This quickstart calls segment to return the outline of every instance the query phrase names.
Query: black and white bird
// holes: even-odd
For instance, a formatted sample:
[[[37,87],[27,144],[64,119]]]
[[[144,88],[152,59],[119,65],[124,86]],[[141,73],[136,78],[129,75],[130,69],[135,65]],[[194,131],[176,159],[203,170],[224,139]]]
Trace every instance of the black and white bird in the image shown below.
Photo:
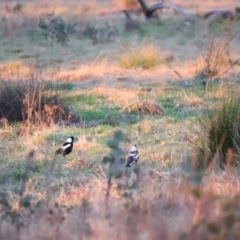
[[[69,137],[63,145],[55,152],[54,156],[58,154],[62,154],[65,158],[65,155],[67,155],[72,152],[73,146],[74,137],[72,136],[70,137]]]
[[[137,146],[135,145],[133,145],[130,150],[130,152],[128,156],[126,167],[130,167],[133,163],[137,163],[139,159],[139,154],[137,148]]]

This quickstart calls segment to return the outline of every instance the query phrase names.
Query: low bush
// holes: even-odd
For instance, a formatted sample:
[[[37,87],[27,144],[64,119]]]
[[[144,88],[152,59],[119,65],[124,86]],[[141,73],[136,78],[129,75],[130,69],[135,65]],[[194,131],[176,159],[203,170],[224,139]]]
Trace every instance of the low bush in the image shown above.
[[[216,76],[222,72],[230,63],[229,54],[229,47],[233,39],[233,35],[227,35],[229,36],[218,38],[214,37],[210,38],[209,36],[207,43],[201,43],[200,47],[202,55],[205,61],[205,65],[202,71],[202,75],[203,74],[207,77],[211,77]]]
[[[226,36],[222,37],[218,37],[214,36],[213,37],[209,36],[206,43],[200,41],[199,48],[201,55],[200,62],[203,58],[203,66],[202,66],[200,71],[197,75],[198,78],[206,78],[206,91],[208,88],[209,82],[211,78],[218,78],[223,75],[225,74],[234,66],[239,62],[239,58],[235,61],[231,61],[229,53],[230,47],[231,44],[234,39],[234,35],[230,32],[228,32]]]
[[[50,13],[52,14],[47,14],[41,18],[40,18],[38,27],[44,32],[45,37],[55,39],[62,44],[64,44],[68,41],[69,37],[69,35],[75,33],[75,31],[76,23],[65,23],[61,17],[57,16],[53,13],[54,14]]]
[[[0,81],[0,119],[4,118],[9,122],[23,122],[29,126],[32,125],[45,125],[49,126],[53,123],[56,123],[63,120],[72,121],[74,117],[72,112],[64,105],[59,95],[56,91],[52,90],[44,90],[46,83],[36,80],[28,80],[24,81]]]
[[[116,41],[115,40],[115,38],[118,34],[118,30],[116,28],[112,27],[111,27],[107,22],[104,27],[97,28],[93,26],[89,25],[88,24],[83,32],[83,35],[88,38],[91,39],[93,44],[104,44],[112,42]]]

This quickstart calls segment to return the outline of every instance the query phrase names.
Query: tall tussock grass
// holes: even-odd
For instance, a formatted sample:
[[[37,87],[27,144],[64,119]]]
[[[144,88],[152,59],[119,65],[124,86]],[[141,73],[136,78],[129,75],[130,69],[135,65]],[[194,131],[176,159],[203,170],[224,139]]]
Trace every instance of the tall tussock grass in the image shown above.
[[[144,43],[142,44],[131,44],[130,46],[123,48],[117,59],[120,66],[127,69],[136,68],[149,69],[153,68],[157,66],[159,62],[159,56],[156,45],[152,43]]]
[[[232,93],[227,96],[226,95],[221,103],[215,103],[212,110],[208,110],[205,114],[198,118],[198,122],[200,126],[199,136],[197,142],[193,146],[195,149],[197,157],[196,163],[196,167],[202,169],[207,168],[211,165],[216,165],[221,168],[225,168],[226,164],[228,164],[228,160],[231,159],[231,164],[239,167],[240,159],[240,123],[239,119],[240,113],[240,97],[236,94]],[[229,156],[228,152],[232,152],[231,156]]]

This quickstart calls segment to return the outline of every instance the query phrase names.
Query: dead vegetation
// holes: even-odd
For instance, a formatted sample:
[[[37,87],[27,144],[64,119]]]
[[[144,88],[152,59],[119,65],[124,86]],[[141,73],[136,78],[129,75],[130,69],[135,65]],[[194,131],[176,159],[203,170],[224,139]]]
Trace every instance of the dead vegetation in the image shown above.
[[[64,168],[72,171],[73,170],[77,171],[76,170],[84,169],[88,167],[90,163],[89,163],[88,159],[84,158],[86,157],[83,157],[76,159],[70,162],[64,164],[63,167]]]
[[[202,69],[202,74],[208,78],[209,78],[220,75],[220,73],[224,71],[229,65],[230,63],[229,53],[229,49],[232,39],[233,41],[233,37],[231,34],[227,34],[225,37],[219,38],[214,37],[210,38],[209,36],[208,40],[209,41],[205,44],[201,42],[203,49],[203,53],[202,55],[205,61],[205,65],[203,71]]]
[[[55,91],[45,91],[45,84],[37,80],[31,79],[33,80],[15,82],[11,81],[1,81],[0,92],[0,119],[6,119],[8,123],[19,122],[24,122],[28,127],[33,126],[37,126],[41,125],[50,126],[57,123],[62,121],[71,122],[76,120],[73,113],[65,106],[63,105],[62,101]]]
[[[160,116],[164,115],[164,108],[159,105],[148,101],[144,101],[141,103],[134,103],[127,105],[123,107],[122,111],[131,112],[141,114],[162,115]]]
[[[143,43],[140,45],[136,46],[136,44],[131,44],[130,46],[124,47],[123,47],[121,52],[117,57],[117,62],[118,60],[120,66],[127,69],[136,68],[149,69],[153,68],[157,66],[160,60],[159,56],[157,52],[157,48],[156,44],[152,43]]]
[[[201,78],[203,77],[207,79],[206,82],[206,90],[208,87],[209,82],[213,77],[217,79],[222,76],[229,72],[234,66],[238,64],[239,60],[239,58],[236,59],[238,60],[231,60],[230,57],[229,51],[231,44],[234,39],[235,35],[230,31],[227,31],[225,35],[226,36],[220,37],[212,36],[208,36],[207,41],[206,43],[202,41],[199,41],[199,45],[198,43],[200,54],[201,52],[201,57],[204,61],[203,67],[197,75]]]
[[[85,64],[87,63],[80,64],[78,68],[74,70],[64,69],[60,69],[55,75],[54,73],[53,79],[57,81],[64,81],[68,82],[75,81],[83,81],[89,79],[98,79],[100,80],[107,76],[113,76],[111,75],[115,73],[115,74],[119,72],[121,70],[116,66],[108,64],[110,63],[105,59],[98,59],[90,63]]]

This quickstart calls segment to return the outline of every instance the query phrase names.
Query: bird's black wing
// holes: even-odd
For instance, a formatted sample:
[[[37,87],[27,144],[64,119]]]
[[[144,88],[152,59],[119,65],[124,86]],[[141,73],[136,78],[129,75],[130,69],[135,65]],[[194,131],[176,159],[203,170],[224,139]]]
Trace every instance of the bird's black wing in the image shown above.
[[[61,147],[55,152],[54,156],[58,154],[62,154],[64,150],[64,146],[66,146],[70,144],[71,143],[66,142],[61,146],[63,147]]]
[[[139,159],[138,151],[137,150],[133,152],[130,152],[130,153],[128,157],[126,167],[130,167],[133,163],[137,163]]]
[[[129,156],[127,162],[126,167],[130,167],[134,161],[134,158],[131,156]]]
[[[55,152],[54,156],[58,154],[62,154],[63,150],[62,146],[61,148],[60,148]]]

